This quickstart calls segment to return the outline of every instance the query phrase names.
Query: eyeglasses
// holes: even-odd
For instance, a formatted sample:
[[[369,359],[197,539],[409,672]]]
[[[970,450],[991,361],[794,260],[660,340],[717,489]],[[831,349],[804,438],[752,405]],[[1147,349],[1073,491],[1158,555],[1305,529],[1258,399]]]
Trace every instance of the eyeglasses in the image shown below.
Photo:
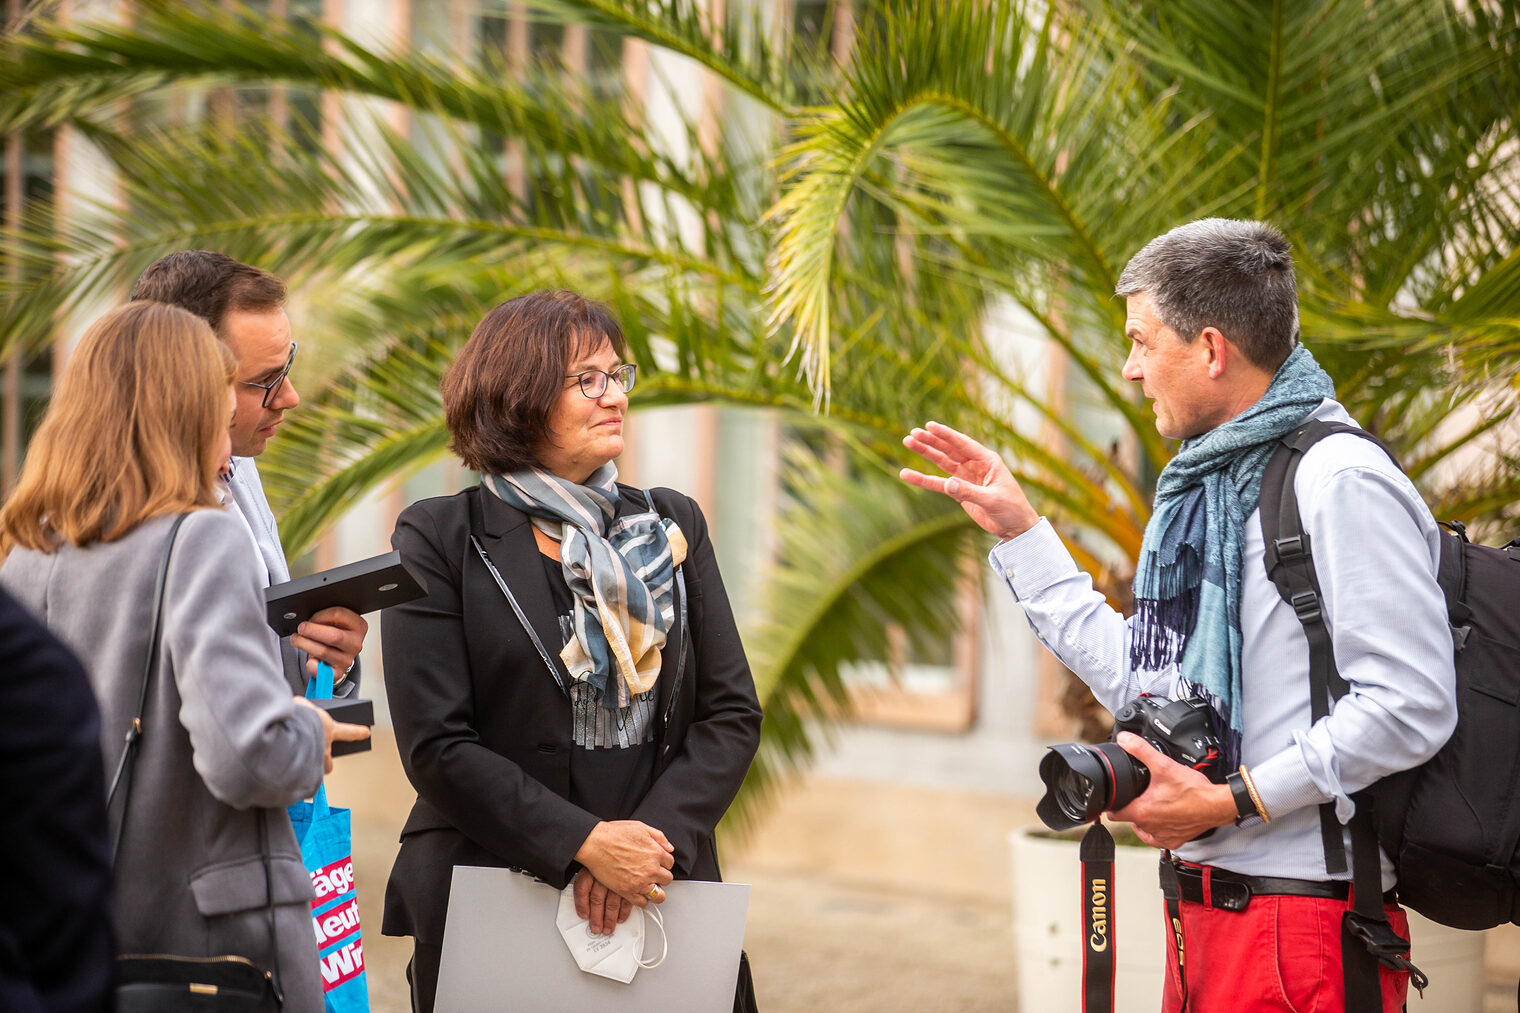
[[[239,383],[260,388],[265,392],[261,402],[263,407],[268,407],[270,400],[286,379],[292,367],[298,348],[298,344],[292,340],[289,356],[286,363],[279,373],[269,383],[264,383],[256,381],[240,380]]]
[[[609,381],[615,381],[624,392],[631,392],[635,385],[637,366],[633,364],[625,364],[611,371],[589,369],[565,378],[577,380],[582,395],[591,399],[600,398],[605,394]]]

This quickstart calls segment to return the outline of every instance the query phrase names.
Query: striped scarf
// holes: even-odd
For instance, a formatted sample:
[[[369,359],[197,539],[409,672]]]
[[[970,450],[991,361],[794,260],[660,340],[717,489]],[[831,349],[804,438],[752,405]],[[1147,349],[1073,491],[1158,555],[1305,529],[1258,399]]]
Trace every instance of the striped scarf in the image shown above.
[[[1208,700],[1213,728],[1221,743],[1226,771],[1238,767],[1242,729],[1241,646],[1240,610],[1246,521],[1258,506],[1263,473],[1280,437],[1293,429],[1334,392],[1333,382],[1301,343],[1278,369],[1262,398],[1245,411],[1212,430],[1186,441],[1158,478],[1153,513],[1146,528],[1134,584],[1136,614],[1131,624],[1131,670],[1157,672],[1178,665],[1183,694]]]
[[[481,478],[486,488],[508,504],[530,515],[534,526],[559,542],[562,571],[575,603],[572,618],[574,636],[560,654],[571,676],[596,688],[601,706],[610,710],[628,706],[633,696],[654,687],[660,670],[660,654],[674,619],[674,569],[686,558],[686,539],[675,522],[652,511],[618,513],[617,467],[611,461],[598,469],[584,485],[571,482],[534,467]]]

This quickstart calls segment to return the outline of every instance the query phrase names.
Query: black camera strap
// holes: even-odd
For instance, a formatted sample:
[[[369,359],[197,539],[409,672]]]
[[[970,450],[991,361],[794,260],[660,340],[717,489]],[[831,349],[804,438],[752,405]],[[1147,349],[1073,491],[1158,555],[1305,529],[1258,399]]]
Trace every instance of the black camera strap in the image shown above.
[[[1111,1013],[1114,1007],[1114,988],[1116,965],[1114,950],[1115,939],[1114,874],[1115,842],[1099,817],[1081,840],[1083,934],[1084,942],[1083,967],[1083,1013]]]

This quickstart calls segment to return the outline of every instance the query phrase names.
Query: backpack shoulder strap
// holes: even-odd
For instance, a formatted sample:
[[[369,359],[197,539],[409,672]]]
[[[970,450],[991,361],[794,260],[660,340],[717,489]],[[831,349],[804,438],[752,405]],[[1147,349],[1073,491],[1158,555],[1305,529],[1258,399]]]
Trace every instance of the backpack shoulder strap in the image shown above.
[[[1313,622],[1323,625],[1319,589],[1313,566],[1309,536],[1303,529],[1295,485],[1296,473],[1306,452],[1324,438],[1340,433],[1353,434],[1378,446],[1398,465],[1391,452],[1372,434],[1355,426],[1339,422],[1311,421],[1284,435],[1264,471],[1259,500],[1260,521],[1264,542],[1264,560],[1269,578],[1306,627]],[[1349,687],[1334,673],[1329,684],[1335,690],[1333,698],[1344,695]],[[1459,588],[1463,577],[1458,574],[1453,578]]]
[[[1468,542],[1465,525],[1460,522],[1441,521],[1441,548],[1437,578],[1437,582],[1444,596],[1452,629],[1455,649],[1461,652],[1471,631],[1473,612],[1467,600],[1466,546]]]
[[[1302,528],[1294,480],[1304,454],[1324,438],[1339,433],[1350,433],[1374,443],[1392,456],[1377,438],[1365,430],[1346,423],[1315,420],[1305,423],[1282,437],[1264,472],[1259,500],[1268,574],[1289,604],[1294,604],[1277,575],[1283,563],[1295,560],[1300,553],[1307,558],[1309,551],[1308,537]]]
[[[1311,720],[1317,722],[1329,713],[1330,703],[1350,690],[1336,669],[1330,632],[1323,616],[1321,593],[1314,570],[1309,535],[1303,530],[1295,488],[1296,473],[1305,452],[1322,438],[1343,430],[1361,431],[1338,423],[1311,422],[1284,436],[1264,471],[1259,504],[1267,575],[1300,621],[1309,643]],[[1332,805],[1321,805],[1319,813],[1327,874],[1343,874],[1348,868],[1341,827]]]
[[[1306,451],[1326,437],[1342,432],[1355,434],[1387,450],[1371,433],[1344,423],[1312,421],[1283,436],[1264,473],[1259,502],[1267,574],[1299,620],[1309,641],[1311,713],[1316,722],[1329,713],[1329,703],[1349,693],[1349,686],[1338,672],[1312,557],[1311,540],[1303,528],[1295,486],[1296,473]],[[1407,952],[1408,943],[1394,933],[1383,912],[1376,832],[1370,808],[1372,797],[1364,792],[1357,796],[1357,811],[1350,824],[1353,847],[1352,862],[1354,909],[1343,922],[1343,971],[1348,1013],[1372,1013],[1382,1008],[1377,965],[1383,963],[1419,974],[1400,954]],[[1341,826],[1330,803],[1319,806],[1327,874],[1345,873],[1347,860]]]

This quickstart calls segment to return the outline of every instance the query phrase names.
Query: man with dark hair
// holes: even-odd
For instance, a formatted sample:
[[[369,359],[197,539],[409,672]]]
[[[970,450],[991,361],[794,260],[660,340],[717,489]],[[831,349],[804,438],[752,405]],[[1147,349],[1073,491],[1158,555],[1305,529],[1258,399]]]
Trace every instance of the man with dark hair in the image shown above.
[[[904,468],[905,482],[954,497],[979,525],[1001,539],[989,556],[1042,642],[1083,679],[1111,712],[1143,693],[1204,702],[1220,742],[1225,785],[1170,759],[1133,734],[1121,733],[1118,744],[1150,770],[1149,787],[1112,817],[1132,822],[1141,839],[1165,850],[1161,876],[1178,914],[1171,936],[1164,1011],[1343,1009],[1342,919],[1350,907],[1350,845],[1343,826],[1356,809],[1352,795],[1385,775],[1423,763],[1450,737],[1456,718],[1451,637],[1438,584],[1439,530],[1415,488],[1380,448],[1353,434],[1332,434],[1305,452],[1293,484],[1313,553],[1337,667],[1351,690],[1318,720],[1311,705],[1309,645],[1299,621],[1268,578],[1258,508],[1264,469],[1282,437],[1310,419],[1350,422],[1328,378],[1298,339],[1298,311],[1289,244],[1274,227],[1261,223],[1206,218],[1172,230],[1141,249],[1121,274],[1116,293],[1126,298],[1129,355],[1121,373],[1153,400],[1158,432],[1183,443],[1159,478],[1134,582],[1136,613],[1127,619],[1107,605],[995,452],[938,422],[912,432],[904,444],[948,473],[943,479]],[[1410,976],[1385,967],[1379,970],[1384,1010],[1401,1010]],[[1389,893],[1383,908],[1394,931],[1408,939],[1405,914]],[[1392,863],[1380,853],[1382,889],[1394,887]],[[1390,622],[1388,603],[1396,595],[1399,619]]]
[[[289,374],[298,350],[284,306],[286,295],[284,283],[269,273],[213,251],[193,250],[167,254],[148,267],[135,284],[130,299],[174,304],[202,316],[238,358],[236,414],[231,430],[232,468],[228,483],[237,508],[249,527],[265,567],[266,585],[290,580],[284,549],[253,458],[262,452],[288,410],[301,403]],[[357,685],[357,670],[344,679],[355,665],[368,628],[365,619],[346,608],[327,608],[316,613],[283,643],[287,674],[300,692],[307,675],[315,675],[318,660],[330,663],[339,682],[337,695],[352,695]]]

